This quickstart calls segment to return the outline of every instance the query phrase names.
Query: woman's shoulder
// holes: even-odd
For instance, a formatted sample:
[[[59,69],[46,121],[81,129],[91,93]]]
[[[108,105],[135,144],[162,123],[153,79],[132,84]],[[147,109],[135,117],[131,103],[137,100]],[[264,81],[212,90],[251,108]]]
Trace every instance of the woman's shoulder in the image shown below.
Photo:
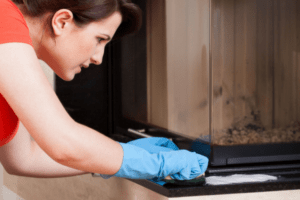
[[[32,45],[32,42],[29,34],[29,30],[25,20],[21,12],[18,8],[12,1],[8,0],[0,0],[0,44],[13,42],[17,42],[26,43]]]
[[[22,15],[17,6],[10,0],[0,0],[0,9],[1,11],[6,12],[9,10],[7,9],[11,9],[8,11],[14,11]],[[4,14],[2,12],[0,14]]]

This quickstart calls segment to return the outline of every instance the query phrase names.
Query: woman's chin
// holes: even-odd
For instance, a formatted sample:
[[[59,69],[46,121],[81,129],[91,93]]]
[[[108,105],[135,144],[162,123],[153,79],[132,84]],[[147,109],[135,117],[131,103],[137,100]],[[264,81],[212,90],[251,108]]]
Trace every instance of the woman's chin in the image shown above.
[[[59,76],[62,80],[67,81],[72,81],[74,78],[76,74],[74,73],[70,73],[66,74],[57,74],[57,76]]]

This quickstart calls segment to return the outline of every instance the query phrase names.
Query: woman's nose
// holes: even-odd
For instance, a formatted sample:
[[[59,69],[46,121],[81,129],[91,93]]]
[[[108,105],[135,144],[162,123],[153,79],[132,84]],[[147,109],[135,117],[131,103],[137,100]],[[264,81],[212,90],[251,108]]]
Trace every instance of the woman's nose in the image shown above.
[[[96,65],[100,65],[102,63],[102,59],[96,58],[93,56],[91,59],[91,63],[92,63]]]
[[[103,58],[104,50],[99,50],[101,51],[95,52],[95,53],[91,58],[91,62],[96,65],[100,65],[102,62]]]

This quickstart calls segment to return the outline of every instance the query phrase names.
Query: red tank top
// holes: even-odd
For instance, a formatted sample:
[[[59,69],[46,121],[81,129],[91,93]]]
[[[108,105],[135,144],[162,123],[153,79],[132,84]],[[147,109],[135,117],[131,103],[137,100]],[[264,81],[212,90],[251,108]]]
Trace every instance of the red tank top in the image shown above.
[[[32,46],[32,42],[29,34],[29,30],[27,26],[26,22],[22,14],[18,8],[14,3],[9,0],[0,0],[0,45],[4,43],[8,43],[17,42],[29,44]],[[0,147],[12,140],[17,132],[19,124],[19,120],[7,102],[0,93]],[[0,57],[1,60],[1,54]]]

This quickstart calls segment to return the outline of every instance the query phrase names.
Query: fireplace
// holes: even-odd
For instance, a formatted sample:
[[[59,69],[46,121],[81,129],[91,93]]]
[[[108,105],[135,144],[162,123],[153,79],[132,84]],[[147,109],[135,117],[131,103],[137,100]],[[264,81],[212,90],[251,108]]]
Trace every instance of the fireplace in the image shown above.
[[[228,193],[228,189],[235,192],[250,192],[268,190],[299,189],[300,148],[300,0],[175,0],[169,1],[155,0],[135,1],[144,11],[143,25],[138,34],[126,37],[107,46],[102,67],[93,67],[85,70],[70,83],[63,82],[57,77],[56,82],[56,91],[67,110],[74,119],[95,129],[118,141],[125,142],[141,137],[139,132],[154,136],[171,138],[181,149],[193,150],[192,143],[201,142],[207,149],[199,151],[210,159],[207,175],[235,173],[270,173],[283,177],[283,183],[266,185],[252,185],[248,187],[235,185],[217,189],[206,187],[202,190],[194,190],[178,188],[178,195],[172,186],[161,187],[141,181],[137,183],[165,195],[180,196],[183,191],[191,195]]]
[[[184,0],[165,1],[158,0],[136,1],[144,12],[144,23],[139,33],[114,42],[107,47],[102,67],[93,67],[84,71],[69,84],[56,77],[56,91],[67,110],[74,119],[112,137],[127,141],[138,137],[127,130],[131,129],[152,135],[172,138],[180,147],[189,149],[191,142],[197,139],[211,147],[209,156],[211,169],[220,166],[231,166],[240,165],[255,170],[256,165],[275,163],[294,167],[300,160],[300,52],[300,0],[283,1],[279,0]]]
[[[240,170],[244,170],[243,165],[252,166],[251,170],[261,169],[262,165],[268,165],[294,167],[300,160],[300,16],[300,0],[283,1],[279,0],[266,0],[252,1],[244,0],[168,1],[152,0],[140,3],[145,13],[144,26],[138,35],[129,37],[113,45],[112,49],[114,101],[114,125],[116,132],[131,135],[127,130],[132,129],[158,136],[165,136],[171,138],[185,138],[189,140],[197,139],[211,146],[210,163],[212,169],[217,166],[235,167],[240,165]]]

